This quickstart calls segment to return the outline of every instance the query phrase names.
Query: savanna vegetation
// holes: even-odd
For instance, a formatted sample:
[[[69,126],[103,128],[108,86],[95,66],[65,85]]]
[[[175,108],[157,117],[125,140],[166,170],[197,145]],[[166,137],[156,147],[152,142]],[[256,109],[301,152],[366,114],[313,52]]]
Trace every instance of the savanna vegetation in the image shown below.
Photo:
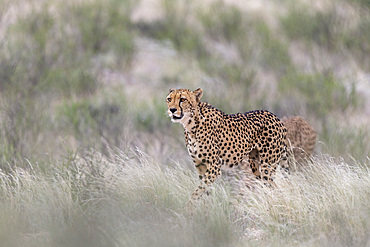
[[[53,1],[0,0],[0,246],[212,246],[366,246],[370,244],[370,79],[370,6],[367,0],[274,1],[183,1],[161,0],[155,1],[109,0]],[[267,109],[279,116],[301,115],[306,118],[319,133],[314,157],[301,170],[276,179],[277,189],[271,189],[258,186],[252,190],[244,186],[242,173],[225,171],[224,176],[215,183],[210,196],[199,202],[191,216],[185,209],[191,194],[199,181],[185,148],[181,126],[172,124],[166,113],[165,96],[172,87],[194,89],[201,87],[204,91],[204,100],[228,113],[242,112],[257,109]]]

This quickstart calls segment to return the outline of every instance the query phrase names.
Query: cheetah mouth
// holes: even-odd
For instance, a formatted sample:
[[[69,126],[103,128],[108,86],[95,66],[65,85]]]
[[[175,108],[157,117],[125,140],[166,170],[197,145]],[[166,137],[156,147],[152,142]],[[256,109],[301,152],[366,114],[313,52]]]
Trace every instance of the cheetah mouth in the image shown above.
[[[178,116],[172,113],[169,114],[170,117],[173,122],[177,122],[183,118],[184,114],[181,112],[180,116]]]
[[[172,119],[174,120],[178,120],[182,119],[183,115],[182,113],[179,117],[174,115],[172,115]]]

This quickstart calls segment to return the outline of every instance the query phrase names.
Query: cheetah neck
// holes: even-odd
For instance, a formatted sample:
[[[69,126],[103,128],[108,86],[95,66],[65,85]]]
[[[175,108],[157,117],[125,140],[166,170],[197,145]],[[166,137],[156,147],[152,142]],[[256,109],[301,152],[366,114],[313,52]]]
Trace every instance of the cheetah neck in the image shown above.
[[[200,128],[203,128],[204,122],[207,121],[207,117],[209,120],[209,115],[212,111],[212,113],[219,112],[223,113],[222,112],[218,110],[211,105],[207,103],[203,102],[199,102],[199,103],[192,112],[191,115],[182,122],[186,135],[187,134],[189,139],[196,140],[196,134]],[[214,114],[215,117],[218,114]]]
[[[193,116],[188,118],[185,123],[182,123],[183,126],[185,131],[189,135],[193,138],[195,137],[195,134],[197,129],[199,125],[199,117],[196,115]]]
[[[181,122],[179,122],[183,125],[185,132],[192,133],[192,132],[194,133],[196,129],[199,124],[199,114],[200,102],[198,105],[191,110],[191,112],[187,113],[185,113],[183,118]]]
[[[186,144],[187,150],[188,148],[189,155],[193,157],[192,155],[197,153],[199,144],[198,146],[197,134],[199,127],[200,123],[199,104],[192,112],[189,118],[185,121],[181,124],[183,124],[185,137]]]

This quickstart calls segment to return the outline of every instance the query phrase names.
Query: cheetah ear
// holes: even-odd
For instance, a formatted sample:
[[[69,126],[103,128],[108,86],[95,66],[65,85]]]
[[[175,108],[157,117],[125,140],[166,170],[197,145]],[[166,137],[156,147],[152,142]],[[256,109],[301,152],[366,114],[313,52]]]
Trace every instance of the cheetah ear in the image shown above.
[[[203,90],[200,88],[199,88],[195,90],[194,93],[196,97],[197,102],[200,102],[200,100],[203,95]]]
[[[171,88],[170,90],[169,88],[169,93],[170,93],[176,90],[175,88]]]

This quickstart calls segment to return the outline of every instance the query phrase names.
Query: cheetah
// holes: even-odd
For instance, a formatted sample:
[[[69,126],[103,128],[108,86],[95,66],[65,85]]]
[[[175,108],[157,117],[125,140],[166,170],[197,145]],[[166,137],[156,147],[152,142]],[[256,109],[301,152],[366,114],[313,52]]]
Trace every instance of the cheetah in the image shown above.
[[[315,146],[317,135],[316,131],[314,129],[303,117],[299,116],[293,116],[291,117],[283,117],[282,120],[287,130],[287,136],[286,143],[288,154],[288,156],[292,156],[298,163],[303,163],[306,159],[312,155]]]
[[[277,166],[281,159],[285,156],[286,148],[285,144],[287,131],[283,123],[275,115],[268,111],[264,110],[257,110],[244,113],[230,114],[226,114],[207,103],[200,101],[203,95],[203,90],[199,88],[193,91],[186,89],[170,89],[168,96],[166,98],[168,109],[168,114],[172,122],[182,124],[184,128],[185,141],[188,152],[193,161],[200,178],[201,182],[190,198],[197,200],[206,192],[208,187],[221,175],[221,166],[231,167],[236,166],[242,162],[244,158],[247,158],[251,169],[255,177],[262,180],[265,184],[272,185]]]

